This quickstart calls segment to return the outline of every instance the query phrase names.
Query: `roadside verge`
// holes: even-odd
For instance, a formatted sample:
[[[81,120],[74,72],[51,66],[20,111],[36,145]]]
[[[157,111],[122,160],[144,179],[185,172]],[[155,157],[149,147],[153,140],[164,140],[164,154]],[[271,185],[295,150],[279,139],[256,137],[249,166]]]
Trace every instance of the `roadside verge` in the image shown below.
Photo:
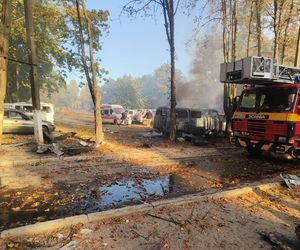
[[[164,207],[173,206],[177,206],[190,203],[197,201],[211,200],[223,198],[228,198],[240,196],[251,192],[258,189],[262,190],[266,190],[271,188],[275,188],[280,186],[280,182],[272,182],[274,183],[260,184],[256,183],[249,186],[246,186],[230,190],[218,192],[211,194],[203,195],[203,193],[199,193],[195,194],[182,196],[177,198],[167,199],[162,200],[151,203],[152,204],[147,203],[139,205],[130,206],[122,208],[82,215],[75,216],[44,222],[34,224],[12,229],[2,231],[0,237],[2,239],[13,237],[17,237],[27,235],[33,235],[52,231],[67,227],[81,223],[85,224],[86,223],[98,221],[115,217],[126,216],[131,214],[149,211],[158,209]]]

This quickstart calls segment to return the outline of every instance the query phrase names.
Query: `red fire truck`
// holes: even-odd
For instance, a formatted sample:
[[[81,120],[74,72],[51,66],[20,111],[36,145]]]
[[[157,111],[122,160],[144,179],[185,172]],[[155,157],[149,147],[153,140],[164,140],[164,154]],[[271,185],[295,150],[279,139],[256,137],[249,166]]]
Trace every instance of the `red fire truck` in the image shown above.
[[[257,57],[248,57],[236,62],[221,64],[221,82],[228,83],[245,84],[232,119],[230,139],[232,143],[246,148],[249,153],[259,155],[264,151],[268,151],[276,153],[287,154],[295,158],[300,158],[300,68],[291,67],[279,65],[276,59]]]

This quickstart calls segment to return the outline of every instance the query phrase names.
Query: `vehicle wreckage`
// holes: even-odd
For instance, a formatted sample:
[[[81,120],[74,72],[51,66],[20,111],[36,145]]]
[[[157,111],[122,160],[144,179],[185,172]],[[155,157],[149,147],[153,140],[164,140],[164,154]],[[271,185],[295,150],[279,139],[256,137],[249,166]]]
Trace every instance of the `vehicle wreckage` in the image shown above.
[[[215,136],[223,134],[225,132],[226,126],[225,116],[219,114],[217,110],[211,109],[203,109],[181,108],[176,108],[176,130],[177,136],[181,136],[187,134],[194,136]],[[159,107],[156,111],[153,127],[156,131],[161,133],[168,134],[170,125],[170,108],[166,107]]]

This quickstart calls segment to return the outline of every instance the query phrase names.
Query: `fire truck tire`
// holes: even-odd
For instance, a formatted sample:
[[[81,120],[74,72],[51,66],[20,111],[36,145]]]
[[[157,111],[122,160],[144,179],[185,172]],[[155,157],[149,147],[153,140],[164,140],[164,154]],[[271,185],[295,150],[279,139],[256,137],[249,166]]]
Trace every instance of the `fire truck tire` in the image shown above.
[[[246,148],[246,149],[248,153],[252,156],[260,156],[262,154],[263,150],[255,148],[249,147]]]

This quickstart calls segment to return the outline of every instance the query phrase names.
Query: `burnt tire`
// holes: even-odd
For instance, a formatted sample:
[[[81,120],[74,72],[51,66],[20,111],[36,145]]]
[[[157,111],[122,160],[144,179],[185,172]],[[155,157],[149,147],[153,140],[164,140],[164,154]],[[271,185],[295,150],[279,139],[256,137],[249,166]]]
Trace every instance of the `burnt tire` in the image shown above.
[[[45,133],[50,134],[49,128],[47,126],[43,125],[42,128],[43,133]]]
[[[52,136],[50,131],[48,127],[44,125],[43,127],[42,125],[43,136],[46,141],[50,142],[54,140],[53,136]]]
[[[251,147],[247,147],[246,149],[248,153],[252,156],[258,157],[259,156],[263,153],[263,150],[256,148]]]

